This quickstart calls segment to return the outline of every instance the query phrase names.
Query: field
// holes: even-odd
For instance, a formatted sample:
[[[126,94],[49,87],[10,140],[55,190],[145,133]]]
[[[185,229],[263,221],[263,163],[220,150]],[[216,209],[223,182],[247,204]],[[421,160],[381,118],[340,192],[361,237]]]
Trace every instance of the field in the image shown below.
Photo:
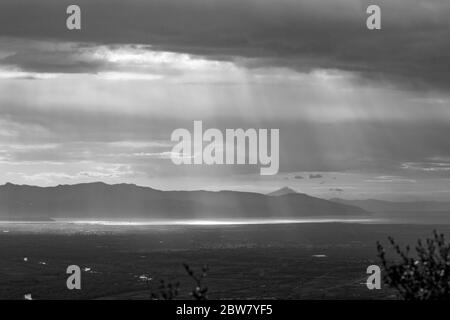
[[[321,223],[269,225],[213,226],[109,226],[66,225],[8,223],[0,225],[0,299],[23,299],[25,294],[32,294],[33,299],[149,299],[151,290],[156,291],[160,279],[181,283],[180,298],[188,298],[193,283],[181,265],[187,263],[198,272],[203,264],[208,264],[210,268],[207,279],[210,299],[396,299],[395,292],[384,286],[381,290],[368,290],[365,284],[367,266],[379,263],[376,254],[376,241],[380,240],[387,245],[387,236],[392,235],[402,243],[414,244],[417,238],[429,236],[434,228],[449,234],[450,226],[390,224]],[[69,291],[66,287],[66,267],[75,264],[82,268],[82,289]],[[146,282],[141,275],[153,279]]]

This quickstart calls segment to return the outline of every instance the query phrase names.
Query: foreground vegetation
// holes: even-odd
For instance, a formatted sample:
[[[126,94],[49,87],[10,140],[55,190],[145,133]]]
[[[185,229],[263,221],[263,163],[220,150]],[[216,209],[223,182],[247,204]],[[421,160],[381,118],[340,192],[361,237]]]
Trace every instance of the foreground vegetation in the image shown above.
[[[395,241],[391,236],[389,240],[397,256],[397,260],[389,264],[384,247],[378,242],[378,254],[381,260],[386,274],[385,279],[388,285],[396,289],[401,298],[408,300],[446,300],[450,299],[450,246],[446,241],[444,235],[434,231],[433,236],[423,241],[419,239],[415,248],[415,254],[411,255],[411,249],[408,245],[403,249]]]

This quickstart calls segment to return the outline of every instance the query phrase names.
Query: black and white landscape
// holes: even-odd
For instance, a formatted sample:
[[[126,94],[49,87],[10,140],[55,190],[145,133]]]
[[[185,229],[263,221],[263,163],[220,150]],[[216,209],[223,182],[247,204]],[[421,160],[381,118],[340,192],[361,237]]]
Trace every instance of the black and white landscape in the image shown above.
[[[0,299],[149,299],[157,297],[159,280],[180,281],[179,298],[191,298],[192,280],[182,267],[183,262],[199,272],[204,264],[210,266],[206,280],[209,299],[398,299],[398,292],[384,283],[381,289],[368,290],[366,267],[381,264],[376,241],[389,248],[388,236],[405,246],[430,236],[435,229],[450,237],[450,1],[440,0],[367,1],[363,0],[126,0],[78,0],[73,2],[50,0],[2,0],[0,4]],[[196,123],[225,137],[227,130],[253,130],[258,141],[232,145],[226,138],[214,140],[214,165],[203,159],[210,142],[194,128]],[[274,171],[264,176],[261,137],[263,131],[280,133],[277,139],[266,141]],[[69,290],[66,286],[68,265],[78,265],[82,272],[82,290]],[[177,151],[173,133],[180,129],[189,134],[189,150]],[[368,28],[369,5],[380,7],[380,28]],[[237,154],[229,161],[223,155],[231,150]],[[388,250],[389,257],[395,260],[395,252]]]

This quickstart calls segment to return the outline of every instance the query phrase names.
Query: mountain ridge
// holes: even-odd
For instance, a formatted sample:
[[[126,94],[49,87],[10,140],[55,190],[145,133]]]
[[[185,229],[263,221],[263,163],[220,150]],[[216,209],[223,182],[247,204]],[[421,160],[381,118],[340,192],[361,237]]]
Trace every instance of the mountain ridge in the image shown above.
[[[354,200],[349,200],[337,198],[331,198],[330,201],[343,204],[356,206],[368,211],[373,212],[432,212],[430,211],[437,212],[443,211],[442,212],[450,211],[450,202],[440,201],[421,201],[401,202],[381,200],[374,199]]]
[[[108,184],[101,182],[44,187],[25,185],[6,184],[0,187],[0,217],[16,217],[24,216],[31,217],[35,216],[53,218],[107,218],[172,219],[225,218],[285,218],[319,216],[336,216],[363,215],[369,212],[357,207],[341,204],[303,194],[290,194],[273,197],[258,193],[229,191],[164,191],[133,184]]]

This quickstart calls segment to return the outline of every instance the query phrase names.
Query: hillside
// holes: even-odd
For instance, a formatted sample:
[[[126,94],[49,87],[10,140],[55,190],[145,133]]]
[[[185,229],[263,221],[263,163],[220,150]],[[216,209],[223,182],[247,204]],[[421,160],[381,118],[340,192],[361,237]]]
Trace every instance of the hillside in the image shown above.
[[[368,211],[375,212],[450,212],[450,202],[428,201],[399,202],[386,201],[372,199],[362,200],[347,200],[335,198],[329,200],[331,201],[347,205],[356,206]]]
[[[225,191],[216,192],[204,191],[162,191],[130,184],[124,184],[110,185],[98,182],[94,183],[70,185],[61,185],[54,187],[43,187],[8,184],[0,186],[0,217],[24,217],[75,218],[106,218],[127,219],[131,218],[152,219],[169,219],[174,218],[181,219],[210,218],[255,218],[321,216],[360,215],[368,212],[357,207],[344,204],[336,203],[302,194],[290,194],[274,197],[256,193]]]

